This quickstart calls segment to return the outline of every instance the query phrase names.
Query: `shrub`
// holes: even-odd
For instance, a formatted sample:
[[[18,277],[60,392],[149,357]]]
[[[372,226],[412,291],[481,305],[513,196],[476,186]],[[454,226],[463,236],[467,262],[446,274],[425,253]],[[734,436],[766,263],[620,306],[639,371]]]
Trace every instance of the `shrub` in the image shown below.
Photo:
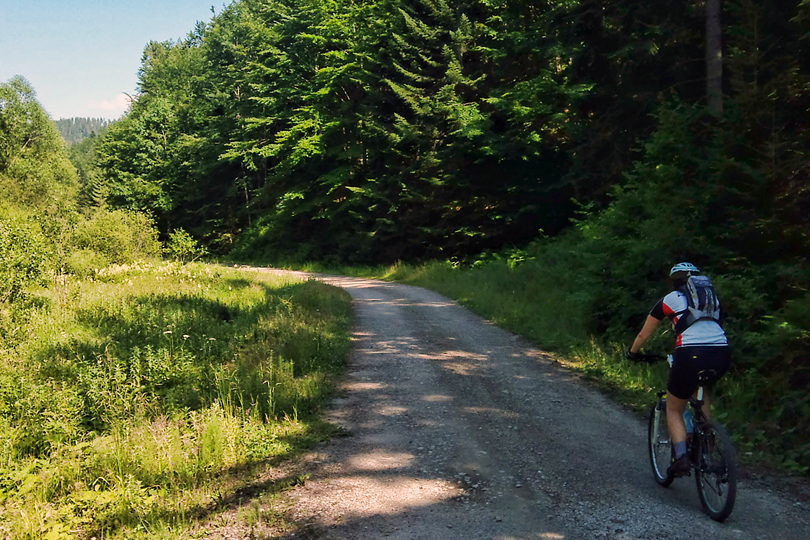
[[[38,225],[20,215],[8,217],[0,215],[0,302],[12,301],[21,295],[26,287],[42,280],[46,273],[50,256],[49,243]]]
[[[182,229],[175,229],[170,235],[167,243],[164,249],[164,253],[171,258],[183,263],[191,262],[206,255],[208,251],[196,241],[189,233]]]
[[[111,264],[110,259],[103,254],[89,249],[84,248],[71,251],[66,257],[64,264],[65,272],[81,277],[85,277],[92,276],[97,269],[103,268]]]
[[[0,435],[0,446],[6,446],[7,457],[36,456],[48,454],[51,450],[61,444],[74,442],[81,434],[80,422],[81,401],[77,393],[53,380],[37,381],[26,374],[3,370],[0,373],[0,416],[14,428]]]
[[[76,227],[73,237],[73,244],[78,249],[90,250],[102,256],[110,263],[126,264],[145,258],[154,258],[160,255],[160,244],[157,237],[157,232],[150,218],[146,214],[125,210],[111,210],[99,209],[87,219],[80,222]]]

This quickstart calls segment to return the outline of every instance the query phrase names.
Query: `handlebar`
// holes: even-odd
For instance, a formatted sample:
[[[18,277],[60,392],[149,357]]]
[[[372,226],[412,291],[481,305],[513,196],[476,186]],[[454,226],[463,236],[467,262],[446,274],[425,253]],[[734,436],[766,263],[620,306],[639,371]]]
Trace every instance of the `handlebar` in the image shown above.
[[[627,351],[626,355],[626,359],[637,362],[653,363],[666,360],[671,366],[672,362],[672,355],[649,354],[643,353],[636,353],[634,354]]]

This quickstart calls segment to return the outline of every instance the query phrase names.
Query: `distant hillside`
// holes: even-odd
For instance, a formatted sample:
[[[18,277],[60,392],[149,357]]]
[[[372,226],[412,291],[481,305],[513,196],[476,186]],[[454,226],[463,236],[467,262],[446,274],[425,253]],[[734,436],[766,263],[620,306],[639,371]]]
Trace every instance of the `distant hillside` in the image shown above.
[[[103,118],[91,118],[75,117],[64,119],[56,120],[55,123],[65,141],[71,145],[79,142],[93,135],[99,135],[113,122]]]

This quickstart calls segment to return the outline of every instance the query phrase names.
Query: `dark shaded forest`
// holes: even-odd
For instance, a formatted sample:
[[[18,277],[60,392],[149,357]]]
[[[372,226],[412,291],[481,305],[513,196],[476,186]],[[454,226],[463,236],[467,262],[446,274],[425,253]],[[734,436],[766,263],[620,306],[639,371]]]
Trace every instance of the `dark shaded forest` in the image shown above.
[[[760,260],[804,251],[807,208],[807,2],[725,1],[722,15],[724,112],[720,117],[706,113],[705,6],[703,2],[658,3],[574,1],[532,2],[415,0],[356,2],[309,0],[237,1],[179,42],[148,44],[140,71],[139,95],[128,115],[111,130],[99,152],[109,204],[153,212],[165,230],[183,226],[216,250],[277,258],[377,262],[463,256],[528,242],[542,233],[556,235],[581,211],[603,208],[622,191],[671,170],[672,180],[692,185],[692,197],[640,212],[680,212],[684,227],[702,226],[701,217],[711,215],[725,246]]]

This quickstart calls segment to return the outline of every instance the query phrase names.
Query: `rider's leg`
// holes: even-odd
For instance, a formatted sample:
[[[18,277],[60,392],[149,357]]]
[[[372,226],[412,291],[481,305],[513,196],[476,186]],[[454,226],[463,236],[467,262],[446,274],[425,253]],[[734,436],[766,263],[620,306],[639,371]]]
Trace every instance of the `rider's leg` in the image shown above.
[[[683,414],[687,403],[687,399],[682,399],[675,396],[670,392],[668,392],[666,409],[667,419],[667,423],[673,447],[677,449],[682,446],[677,443],[683,443],[683,452],[676,452],[676,458],[680,457],[685,452],[686,434],[686,428],[684,423]]]

